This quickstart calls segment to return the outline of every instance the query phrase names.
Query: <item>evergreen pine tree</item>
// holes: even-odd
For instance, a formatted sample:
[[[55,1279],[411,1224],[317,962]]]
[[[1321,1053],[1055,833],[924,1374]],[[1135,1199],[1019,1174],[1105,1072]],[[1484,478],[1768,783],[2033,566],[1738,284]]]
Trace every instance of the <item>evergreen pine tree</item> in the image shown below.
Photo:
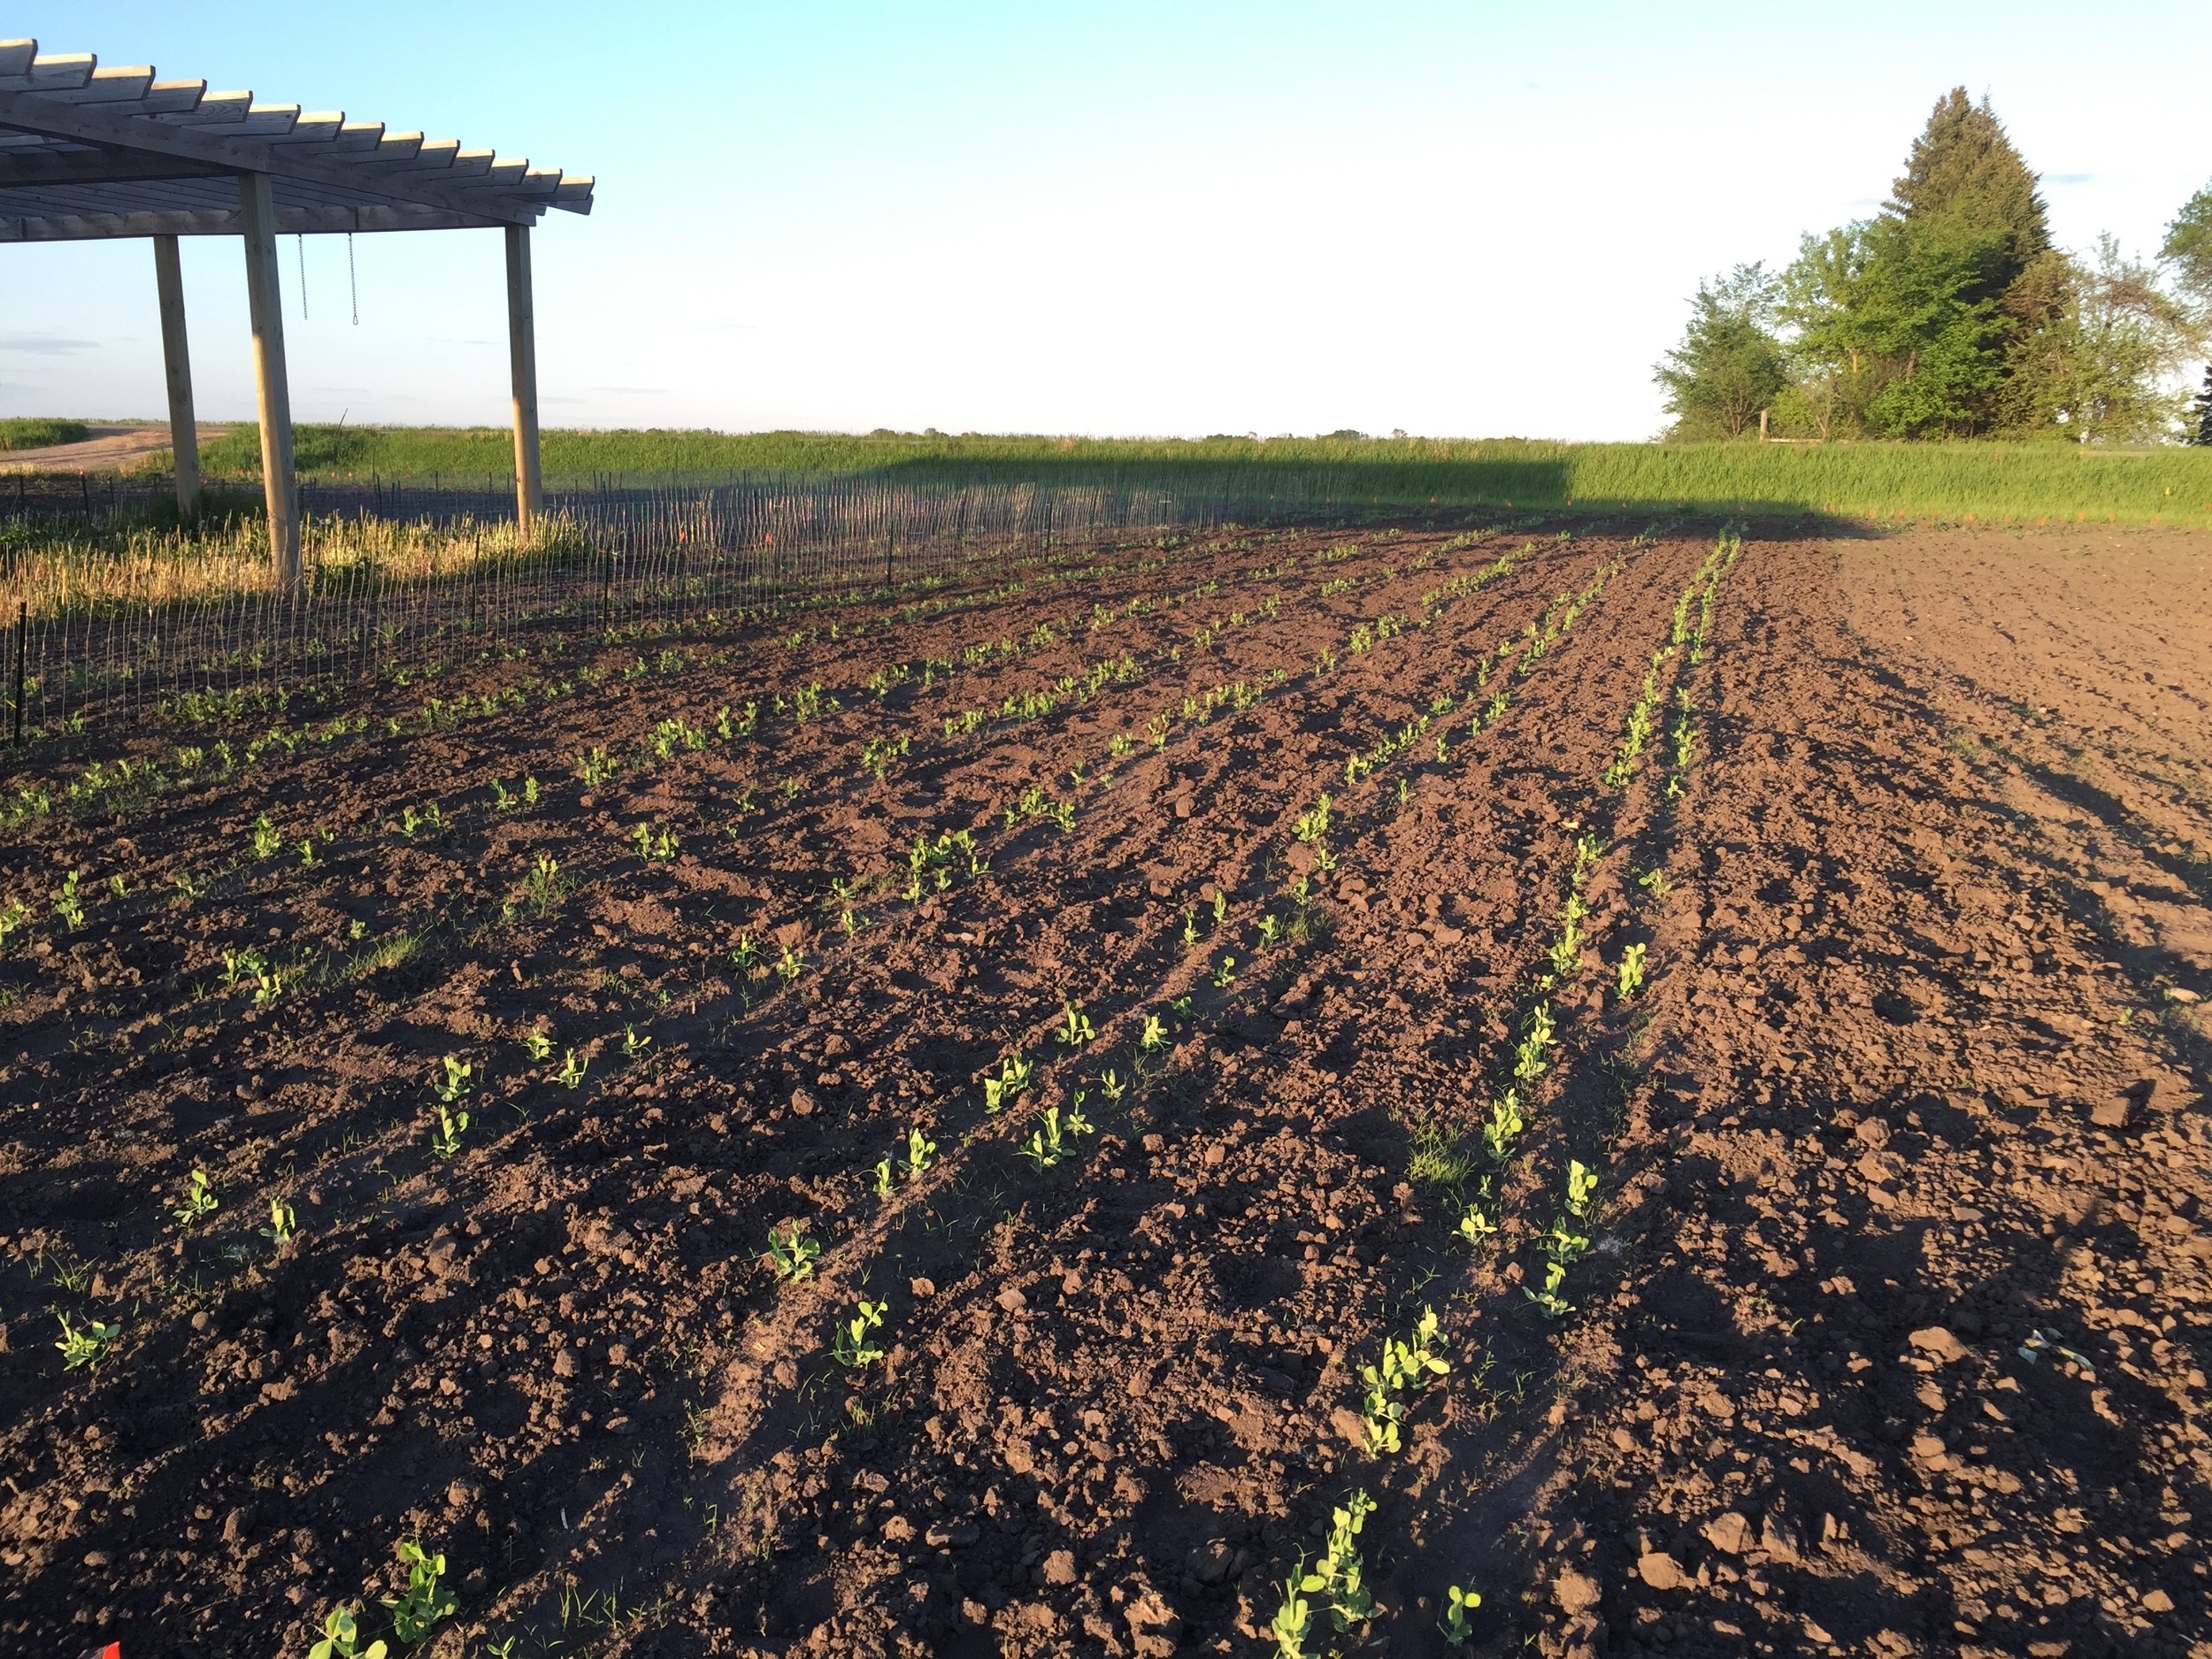
[[[2197,446],[2212,446],[2212,365],[2208,365],[2202,387],[2196,402],[2196,407],[2192,412],[2195,418],[2196,431],[2191,442]]]

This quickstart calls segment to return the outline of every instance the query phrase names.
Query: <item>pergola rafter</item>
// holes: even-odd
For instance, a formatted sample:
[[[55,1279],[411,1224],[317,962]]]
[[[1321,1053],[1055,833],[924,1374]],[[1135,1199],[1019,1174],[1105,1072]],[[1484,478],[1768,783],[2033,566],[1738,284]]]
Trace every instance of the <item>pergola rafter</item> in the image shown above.
[[[595,180],[422,135],[289,105],[256,104],[250,92],[210,92],[204,81],[158,81],[151,65],[101,68],[93,54],[40,54],[34,40],[0,40],[0,243],[145,237],[154,241],[180,509],[189,516],[198,506],[197,453],[177,241],[182,235],[240,235],[245,247],[273,557],[280,588],[300,580],[299,541],[275,237],[283,234],[497,227],[506,242],[518,511],[526,530],[541,505],[529,229],[549,207],[588,214]]]

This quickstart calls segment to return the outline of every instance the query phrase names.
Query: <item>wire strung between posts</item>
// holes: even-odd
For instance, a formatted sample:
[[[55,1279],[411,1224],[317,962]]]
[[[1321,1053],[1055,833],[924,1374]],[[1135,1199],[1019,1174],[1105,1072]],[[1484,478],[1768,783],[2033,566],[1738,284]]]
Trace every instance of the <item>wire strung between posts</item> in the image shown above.
[[[296,236],[303,321],[309,319],[308,297],[304,261],[304,240],[303,234]]]
[[[354,233],[349,230],[347,246],[349,264],[349,276],[353,326],[358,326],[357,280],[356,276],[354,258]]]

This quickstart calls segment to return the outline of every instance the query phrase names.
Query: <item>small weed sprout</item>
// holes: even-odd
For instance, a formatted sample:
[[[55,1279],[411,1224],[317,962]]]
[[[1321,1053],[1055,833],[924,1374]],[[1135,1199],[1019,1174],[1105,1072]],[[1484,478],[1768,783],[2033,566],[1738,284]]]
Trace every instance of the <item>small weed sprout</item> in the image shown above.
[[[186,1196],[170,1212],[180,1226],[188,1228],[217,1210],[219,1205],[205,1171],[196,1168],[191,1171]]]
[[[821,1253],[820,1242],[803,1234],[802,1223],[795,1220],[781,1233],[772,1229],[769,1235],[767,1255],[779,1279],[787,1283],[803,1280],[813,1277],[815,1263]]]
[[[555,1079],[572,1091],[580,1087],[586,1076],[588,1065],[588,1059],[580,1059],[579,1050],[569,1048],[565,1051],[564,1064]]]
[[[1468,1610],[1480,1605],[1480,1594],[1463,1590],[1461,1586],[1455,1585],[1448,1587],[1447,1609],[1438,1627],[1448,1643],[1455,1647],[1463,1646],[1471,1637],[1472,1628],[1468,1617]]]
[[[457,1611],[457,1599],[440,1584],[447,1567],[444,1555],[428,1555],[416,1540],[403,1540],[396,1548],[400,1561],[409,1568],[409,1585],[403,1595],[383,1601],[392,1618],[395,1636],[403,1644],[411,1645],[423,1640],[436,1623]]]
[[[1042,1126],[1021,1145],[1020,1152],[1040,1173],[1075,1155],[1074,1136],[1094,1133],[1094,1126],[1082,1117],[1079,1104],[1063,1116],[1058,1107],[1046,1109]]]
[[[61,1326],[62,1338],[53,1346],[63,1354],[65,1371],[98,1365],[121,1331],[120,1324],[105,1325],[92,1321],[81,1325],[74,1325],[66,1313],[57,1315]]]
[[[365,1647],[358,1645],[359,1634],[356,1617],[352,1611],[342,1606],[332,1610],[326,1617],[323,1638],[311,1647],[308,1659],[386,1659],[387,1647],[383,1640],[377,1640]]]
[[[1630,1001],[1639,993],[1644,983],[1647,947],[1642,941],[1625,945],[1617,967],[1617,993],[1620,1001]]]
[[[461,1149],[462,1136],[469,1126],[470,1116],[466,1111],[455,1112],[443,1103],[437,1108],[438,1127],[433,1133],[431,1147],[434,1155],[441,1159],[449,1159]]]
[[[849,1317],[839,1319],[834,1331],[832,1349],[833,1358],[848,1369],[858,1369],[884,1357],[887,1350],[874,1345],[870,1333],[881,1326],[887,1302],[872,1302],[863,1299],[856,1305],[856,1312]]]

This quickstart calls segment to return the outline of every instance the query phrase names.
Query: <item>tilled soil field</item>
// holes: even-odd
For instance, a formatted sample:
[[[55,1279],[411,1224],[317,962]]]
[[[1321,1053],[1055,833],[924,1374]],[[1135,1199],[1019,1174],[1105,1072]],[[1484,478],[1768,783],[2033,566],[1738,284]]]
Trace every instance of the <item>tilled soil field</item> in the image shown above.
[[[372,1638],[458,1655],[1910,1654],[2212,1655],[2205,1431],[2212,838],[2209,538],[2184,533],[1965,530],[1839,541],[1778,528],[1589,522],[1304,531],[1127,549],[672,634],[547,641],[344,705],[39,754],[12,786],[1,865],[0,1647],[13,1654],[303,1655],[342,1605]],[[444,1559],[437,1592],[405,1598],[404,1540]]]

